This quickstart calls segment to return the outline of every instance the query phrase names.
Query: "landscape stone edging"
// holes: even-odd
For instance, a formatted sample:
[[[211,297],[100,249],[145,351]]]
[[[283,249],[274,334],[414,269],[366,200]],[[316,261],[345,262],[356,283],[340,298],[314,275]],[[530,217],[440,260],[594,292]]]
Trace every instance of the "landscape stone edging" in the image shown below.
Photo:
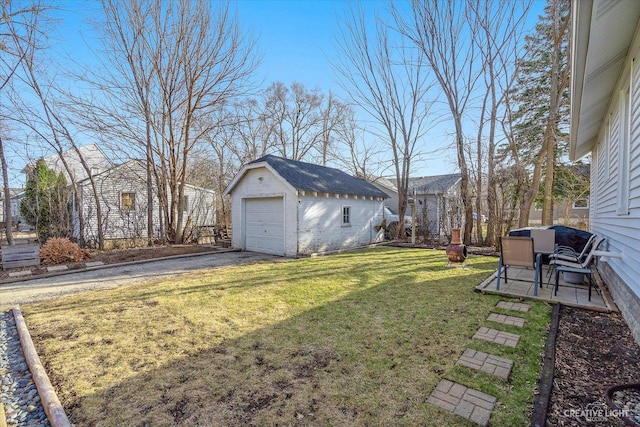
[[[40,274],[21,277],[15,277],[8,280],[0,281],[0,286],[5,284],[42,279],[56,276],[65,275],[116,267],[134,265],[157,261],[202,256],[220,253],[235,252],[239,252],[242,250],[235,248],[224,248],[226,249],[219,250],[180,255],[174,255],[166,257],[152,258],[143,260],[131,261],[120,263],[105,264],[97,266],[88,267],[62,271],[48,272]]]
[[[559,313],[561,304],[559,303],[554,305],[552,313],[548,336],[546,342],[542,369],[538,383],[538,387],[539,392],[536,398],[533,409],[531,427],[545,427],[553,382],[555,362],[555,346],[559,323]]]
[[[26,324],[19,307],[14,307],[12,310],[16,325],[17,330],[25,359],[30,370],[44,409],[48,419],[52,427],[70,427],[71,425],[43,366],[38,356]]]

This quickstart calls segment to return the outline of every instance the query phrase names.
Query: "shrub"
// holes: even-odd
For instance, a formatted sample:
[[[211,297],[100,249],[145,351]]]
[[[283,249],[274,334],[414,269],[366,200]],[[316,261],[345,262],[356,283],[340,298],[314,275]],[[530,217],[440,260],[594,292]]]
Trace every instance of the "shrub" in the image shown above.
[[[49,238],[40,251],[40,258],[45,265],[53,265],[71,262],[79,262],[84,260],[90,258],[90,253],[79,248],[77,244],[72,242],[67,238]]]

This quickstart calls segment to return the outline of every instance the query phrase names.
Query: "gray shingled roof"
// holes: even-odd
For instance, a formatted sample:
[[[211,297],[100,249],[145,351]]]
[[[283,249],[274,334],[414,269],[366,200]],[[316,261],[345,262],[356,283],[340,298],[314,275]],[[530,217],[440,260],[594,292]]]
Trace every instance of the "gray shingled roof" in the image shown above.
[[[267,155],[250,163],[255,163],[266,162],[284,179],[288,182],[295,188],[299,190],[312,191],[350,195],[367,196],[388,198],[389,196],[367,181],[359,178],[354,177],[340,170],[308,163],[286,159],[271,155]]]
[[[411,193],[415,187],[417,193],[429,194],[446,192],[450,190],[457,182],[461,180],[461,174],[447,174],[445,175],[441,175],[424,177],[410,178],[409,181],[409,189]]]
[[[412,194],[414,187],[419,194],[431,194],[447,192],[448,191],[461,180],[461,174],[457,173],[458,174],[450,174],[409,178],[408,192]],[[386,177],[382,177],[380,183],[383,185],[390,185],[393,187],[393,191],[397,191],[395,184],[396,178],[392,176],[388,176]]]

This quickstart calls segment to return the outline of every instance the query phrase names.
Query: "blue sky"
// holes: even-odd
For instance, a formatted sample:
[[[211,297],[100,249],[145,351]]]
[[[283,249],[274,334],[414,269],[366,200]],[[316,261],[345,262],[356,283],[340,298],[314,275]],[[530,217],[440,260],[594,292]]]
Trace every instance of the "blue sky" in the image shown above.
[[[277,0],[238,0],[236,4],[241,28],[252,33],[257,40],[257,50],[261,53],[262,61],[255,78],[265,87],[275,81],[280,81],[288,85],[295,81],[302,83],[308,89],[319,88],[326,94],[330,89],[340,97],[342,93],[330,64],[331,60],[336,57],[335,40],[343,16],[349,5],[346,0]],[[82,62],[89,57],[89,45],[93,45],[95,40],[88,23],[100,10],[99,2],[87,0],[61,0],[55,3],[61,8],[56,13],[59,20],[54,32],[50,34],[50,45],[78,62]],[[430,148],[440,148],[440,152],[429,155],[427,160],[417,165],[414,175],[421,176],[457,172],[455,150],[445,148],[451,140],[451,131],[446,124],[428,136]],[[369,11],[384,9],[384,2],[371,0],[365,3]],[[533,7],[540,12],[545,1],[537,0]],[[530,18],[530,28],[535,22],[536,12]]]
[[[309,88],[318,87],[324,91],[331,89],[338,90],[329,61],[334,51],[334,40],[339,20],[347,5],[345,1],[289,1],[239,0],[237,4],[241,25],[254,33],[258,40],[257,46],[262,55],[262,62],[258,75],[264,76],[266,82],[281,81],[288,84],[296,80]]]

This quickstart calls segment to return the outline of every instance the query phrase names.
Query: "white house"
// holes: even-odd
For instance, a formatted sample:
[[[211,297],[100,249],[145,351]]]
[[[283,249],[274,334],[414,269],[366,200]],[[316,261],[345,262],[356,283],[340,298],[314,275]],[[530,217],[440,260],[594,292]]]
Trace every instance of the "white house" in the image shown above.
[[[54,170],[60,174],[61,171],[70,185],[73,180],[77,182],[87,178],[89,176],[82,163],[80,156],[82,156],[82,160],[88,165],[91,175],[96,175],[114,166],[113,163],[96,144],[89,144],[89,145],[78,147],[78,151],[70,150],[63,153],[64,162],[59,154],[42,158],[47,168]],[[27,165],[21,172],[27,174],[30,169],[34,167],[35,161]]]
[[[572,56],[570,158],[574,160],[592,153],[590,204],[590,231],[606,236],[606,250],[612,252],[614,256],[601,258],[598,267],[616,303],[621,310],[636,339],[640,343],[640,32],[638,25],[640,14],[640,1],[581,0],[572,2]]]
[[[78,148],[96,184],[102,210],[103,230],[105,240],[142,239],[147,237],[147,192],[145,164],[139,160],[131,160],[116,166],[95,144]],[[50,156],[43,159],[48,168],[64,174],[70,184],[73,177],[78,187],[78,197],[72,197],[72,237],[80,238],[80,230],[78,209],[82,205],[84,222],[84,239],[89,242],[97,238],[97,214],[96,203],[88,174],[74,149],[62,154],[69,170],[65,167],[59,155]],[[215,194],[213,190],[185,184],[183,204],[183,223],[186,228],[184,236],[188,237],[189,230],[195,227],[215,225]],[[154,205],[152,209],[156,226],[160,224],[161,208],[157,191],[157,186],[154,182]],[[23,169],[23,173],[28,174],[34,164],[30,164]],[[155,229],[155,235],[160,236],[160,230]]]
[[[308,254],[359,247],[375,242],[378,234],[375,228],[383,220],[383,205],[386,194],[368,182],[336,169],[268,155],[243,166],[224,192],[231,196],[232,234],[232,246],[240,249],[291,257]]]
[[[111,168],[94,176],[100,198],[103,220],[103,230],[105,239],[134,239],[147,238],[147,199],[146,168],[144,163],[139,160],[131,160],[122,164]],[[183,223],[187,226],[215,225],[215,194],[212,190],[185,184],[183,199]],[[89,178],[78,182],[79,196],[82,202],[85,224],[85,238],[90,239],[97,236],[97,221],[95,200]],[[153,209],[154,224],[160,224],[161,210],[158,202],[158,195],[154,194],[154,200],[156,204]],[[79,237],[79,227],[76,220],[73,228],[75,237]],[[158,187],[154,184],[154,193],[156,193]]]

